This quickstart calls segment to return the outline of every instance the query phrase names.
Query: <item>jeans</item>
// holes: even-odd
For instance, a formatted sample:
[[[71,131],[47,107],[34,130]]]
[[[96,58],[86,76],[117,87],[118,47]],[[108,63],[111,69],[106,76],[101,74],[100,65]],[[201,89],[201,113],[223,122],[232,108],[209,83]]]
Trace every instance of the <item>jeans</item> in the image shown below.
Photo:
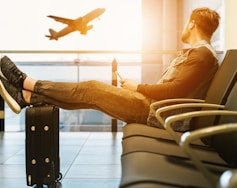
[[[79,109],[93,109],[101,111],[115,118],[128,123],[146,123],[149,112],[149,108],[151,100],[142,94],[138,92],[134,92],[126,89],[116,87],[99,81],[91,80],[92,81],[78,82],[61,82],[41,81],[37,81],[33,92],[31,98],[31,104],[36,104],[40,103],[47,104],[52,104],[64,109],[70,110]]]

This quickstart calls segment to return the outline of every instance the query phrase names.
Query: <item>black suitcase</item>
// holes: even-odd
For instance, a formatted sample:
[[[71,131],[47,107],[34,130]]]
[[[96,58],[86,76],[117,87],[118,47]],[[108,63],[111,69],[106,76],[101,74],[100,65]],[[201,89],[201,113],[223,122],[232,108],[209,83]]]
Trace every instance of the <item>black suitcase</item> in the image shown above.
[[[59,144],[59,110],[57,107],[50,105],[46,105],[44,106],[33,106],[26,109],[26,120],[25,124],[26,136],[25,144],[26,168],[26,175],[27,185],[29,186],[44,187],[45,185],[49,187],[56,187],[59,180],[61,180],[62,176],[60,172]]]

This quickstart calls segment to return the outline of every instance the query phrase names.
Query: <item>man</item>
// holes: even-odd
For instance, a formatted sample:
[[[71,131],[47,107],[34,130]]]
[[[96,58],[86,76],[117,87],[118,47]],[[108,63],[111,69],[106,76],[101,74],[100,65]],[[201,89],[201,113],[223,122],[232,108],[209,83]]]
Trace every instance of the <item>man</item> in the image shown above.
[[[105,83],[93,80],[84,82],[72,83],[44,81],[31,78],[19,70],[11,60],[6,56],[1,59],[0,69],[1,68],[0,74],[1,78],[0,83],[0,92],[3,98],[14,112],[19,113],[21,109],[31,104],[52,104],[65,109],[96,109],[123,121],[129,123],[133,122],[142,123],[147,123],[147,119],[149,114],[149,107],[152,101],[157,101],[172,98],[204,98],[208,87],[218,67],[216,55],[210,44],[211,37],[219,25],[219,14],[208,8],[198,8],[193,11],[184,28],[182,35],[182,41],[189,44],[191,48],[182,51],[179,56],[172,61],[170,65],[164,73],[162,77],[157,83],[152,85],[146,84],[139,84],[132,80],[126,79],[121,79],[121,89]]]

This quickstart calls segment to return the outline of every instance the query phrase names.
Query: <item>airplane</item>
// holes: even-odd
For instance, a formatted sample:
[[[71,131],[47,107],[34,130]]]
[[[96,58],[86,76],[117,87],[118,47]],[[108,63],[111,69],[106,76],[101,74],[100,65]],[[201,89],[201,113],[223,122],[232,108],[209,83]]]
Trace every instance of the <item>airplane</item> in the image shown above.
[[[92,29],[93,27],[93,25],[87,25],[89,22],[98,17],[105,12],[105,9],[103,8],[97,8],[82,17],[80,17],[74,20],[72,19],[64,18],[51,15],[47,16],[50,18],[54,19],[54,20],[68,25],[68,26],[57,32],[52,29],[49,29],[50,35],[44,35],[47,37],[51,40],[58,40],[58,38],[62,37],[70,33],[75,31],[79,31],[81,34],[86,35],[88,30]]]

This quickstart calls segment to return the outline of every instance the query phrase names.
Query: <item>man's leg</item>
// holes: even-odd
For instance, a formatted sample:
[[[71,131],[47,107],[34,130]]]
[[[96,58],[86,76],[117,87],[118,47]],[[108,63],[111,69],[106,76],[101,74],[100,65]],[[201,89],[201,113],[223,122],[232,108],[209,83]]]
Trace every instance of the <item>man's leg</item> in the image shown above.
[[[94,109],[99,110],[117,119],[127,122],[133,122],[146,123],[147,118],[149,111],[150,100],[140,93],[131,91],[126,89],[118,88],[102,82],[91,80],[93,81],[89,81],[77,83],[60,82],[42,81],[37,81],[31,99],[32,104],[41,102],[44,103],[53,104],[65,109]]]
[[[25,73],[21,72],[9,58],[5,56],[0,62],[0,76],[1,80],[0,84],[1,94],[8,103],[11,108],[14,112],[19,113],[22,108],[28,105],[29,101],[26,101],[24,95],[22,95],[22,89],[25,89],[29,91],[38,92],[38,94],[33,94],[31,102],[34,103],[39,103],[41,102],[50,104],[54,104],[66,109],[77,109],[88,108],[97,109],[125,122],[138,122],[145,123],[149,110],[150,100],[141,94],[124,89],[121,89],[101,82],[93,81],[78,83],[57,83],[45,81],[38,81],[27,77]],[[32,95],[24,90],[24,94]]]

